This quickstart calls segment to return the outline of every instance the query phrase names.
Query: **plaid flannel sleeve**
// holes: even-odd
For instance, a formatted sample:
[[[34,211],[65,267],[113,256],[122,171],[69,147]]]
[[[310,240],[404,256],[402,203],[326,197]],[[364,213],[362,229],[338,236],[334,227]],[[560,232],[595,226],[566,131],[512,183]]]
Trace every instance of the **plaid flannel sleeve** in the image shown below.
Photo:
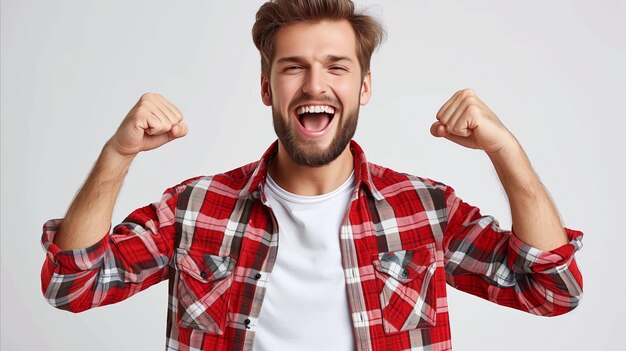
[[[576,307],[583,295],[582,284],[582,277],[573,254],[582,247],[582,232],[565,228],[569,242],[550,251],[542,251],[523,242],[511,231],[507,231],[500,228],[496,219],[491,216],[481,214],[479,209],[464,202],[456,196],[453,189],[449,187],[446,190],[446,205],[448,213],[448,220],[444,234],[444,256],[448,284],[458,289],[499,304],[541,316],[556,316],[570,311]]]
[[[54,238],[63,219],[51,219],[44,224],[41,242],[46,254],[41,273],[41,287],[45,298],[52,306],[77,313],[95,307],[119,302],[167,278],[169,273],[169,263],[173,255],[173,241],[176,221],[175,210],[178,195],[186,186],[182,183],[165,191],[160,201],[135,210],[98,242],[84,249],[62,250],[54,242]]]

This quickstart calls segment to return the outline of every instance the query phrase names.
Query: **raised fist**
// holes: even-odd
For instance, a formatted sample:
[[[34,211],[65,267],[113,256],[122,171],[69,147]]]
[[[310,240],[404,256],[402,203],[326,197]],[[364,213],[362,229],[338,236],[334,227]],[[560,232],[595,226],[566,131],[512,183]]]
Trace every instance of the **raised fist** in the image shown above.
[[[155,149],[175,139],[185,136],[188,131],[187,126],[182,122],[183,116],[179,109],[160,95],[155,93],[144,93],[122,122],[118,129],[108,142],[110,147],[121,155],[128,156],[134,156],[140,152]]]

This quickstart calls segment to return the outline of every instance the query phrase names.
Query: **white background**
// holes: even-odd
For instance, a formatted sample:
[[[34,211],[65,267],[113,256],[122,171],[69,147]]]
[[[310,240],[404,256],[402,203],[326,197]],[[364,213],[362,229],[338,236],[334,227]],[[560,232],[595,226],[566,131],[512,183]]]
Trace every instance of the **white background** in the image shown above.
[[[1,291],[1,349],[6,350],[151,350],[164,349],[168,283],[164,282],[119,304],[74,314],[49,307],[40,292],[40,269],[45,257],[40,242],[42,224],[48,219],[62,217],[104,144],[143,92],[158,92],[181,109],[190,128],[189,136],[136,158],[125,182],[113,216],[114,225],[134,209],[159,200],[164,189],[192,176],[219,173],[256,160],[274,139],[270,109],[260,103],[260,59],[251,39],[251,29],[260,1],[83,1],[2,0],[1,75],[2,160]],[[373,99],[361,112],[356,138],[371,161],[401,171],[439,180],[453,186],[460,197],[499,219],[503,228],[511,225],[506,196],[488,159],[482,152],[466,149],[428,134],[437,111],[458,89],[472,87],[521,142],[556,203],[567,227],[584,231],[584,247],[576,256],[584,277],[585,296],[580,306],[569,314],[553,318],[538,317],[493,304],[449,288],[449,299],[454,349],[460,350],[613,350],[624,347],[624,319],[626,304],[623,251],[626,245],[623,221],[626,79],[626,4],[621,1],[396,1],[358,2],[384,21],[389,37],[372,59]]]

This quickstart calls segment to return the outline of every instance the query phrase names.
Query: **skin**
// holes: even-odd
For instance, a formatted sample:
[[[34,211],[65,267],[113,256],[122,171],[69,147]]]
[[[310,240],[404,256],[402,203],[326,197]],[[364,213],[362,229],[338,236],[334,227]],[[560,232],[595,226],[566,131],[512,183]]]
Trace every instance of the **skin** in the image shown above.
[[[441,107],[436,116],[437,121],[432,124],[430,131],[433,136],[445,138],[464,147],[483,150],[491,160],[508,197],[512,216],[513,230],[516,236],[525,243],[543,250],[551,250],[567,243],[567,236],[558,213],[556,207],[534,171],[526,154],[516,138],[511,134],[492,110],[469,88],[458,91]]]
[[[318,156],[329,149],[341,128],[350,125],[349,121],[357,118],[359,105],[367,104],[371,96],[371,72],[367,72],[362,80],[356,54],[355,37],[348,23],[323,21],[316,23],[302,23],[283,28],[277,33],[276,52],[269,77],[261,76],[261,96],[264,103],[272,108],[275,123],[281,123],[289,130],[293,131],[295,146],[309,155]],[[521,146],[500,120],[471,89],[464,89],[455,93],[440,109],[430,131],[433,136],[447,139],[464,147],[483,150],[491,160],[509,199],[515,235],[525,242],[542,250],[550,250],[568,242],[555,206],[531,166]],[[141,152],[154,149],[186,135],[188,131],[181,112],[161,95],[148,93],[143,95],[125,118],[116,132],[106,143],[92,171],[71,205],[55,237],[55,243],[63,250],[85,248],[101,240],[110,230],[112,211],[124,178],[134,158]],[[323,166],[309,167],[294,162],[279,139],[278,154],[270,165],[269,172],[279,185],[288,191],[303,195],[317,195],[332,191],[347,179],[353,168],[352,156],[347,144],[334,160]],[[337,108],[332,127],[325,135],[313,138],[297,133],[291,113],[296,103],[320,100],[332,103]],[[350,59],[335,62],[327,61],[327,55],[341,56]],[[298,56],[298,62],[282,62],[280,58]],[[290,71],[284,70],[289,65],[301,67]]]
[[[171,103],[159,94],[147,93],[142,95],[136,104],[127,115],[116,132],[105,144],[91,172],[70,206],[54,238],[54,243],[64,250],[85,248],[99,242],[109,231],[115,202],[124,179],[133,160],[140,152],[152,150],[187,134],[188,129],[184,122],[182,113]]]
[[[310,157],[314,157],[327,150],[338,137],[340,129],[351,122],[355,127],[359,106],[368,103],[371,96],[371,72],[367,72],[362,81],[356,48],[356,38],[348,21],[323,21],[316,23],[307,22],[294,24],[281,28],[276,35],[275,53],[270,72],[270,77],[261,76],[261,97],[264,104],[272,107],[275,123],[283,124],[294,137],[294,141],[302,152]],[[279,134],[278,154],[271,163],[268,171],[277,184],[292,193],[303,195],[320,195],[331,191],[343,183],[349,176],[353,168],[352,155],[347,144],[343,146],[343,150],[336,159],[321,167],[311,167],[297,163],[290,156]],[[326,102],[337,107],[330,131],[321,137],[311,138],[299,132],[292,110],[300,104],[309,102]],[[348,59],[339,61],[329,60],[329,56],[344,57]],[[282,61],[290,57],[298,57],[297,61]]]

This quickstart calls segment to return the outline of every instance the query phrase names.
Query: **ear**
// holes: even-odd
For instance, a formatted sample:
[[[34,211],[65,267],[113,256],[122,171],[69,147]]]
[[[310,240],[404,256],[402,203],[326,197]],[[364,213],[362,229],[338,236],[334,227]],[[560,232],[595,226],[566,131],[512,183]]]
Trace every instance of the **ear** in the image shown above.
[[[272,104],[271,91],[271,87],[268,79],[262,74],[261,75],[261,96],[263,103],[267,106],[271,106]]]
[[[371,71],[368,71],[366,75],[364,76],[361,88],[360,97],[360,105],[364,106],[368,103],[371,97]]]

